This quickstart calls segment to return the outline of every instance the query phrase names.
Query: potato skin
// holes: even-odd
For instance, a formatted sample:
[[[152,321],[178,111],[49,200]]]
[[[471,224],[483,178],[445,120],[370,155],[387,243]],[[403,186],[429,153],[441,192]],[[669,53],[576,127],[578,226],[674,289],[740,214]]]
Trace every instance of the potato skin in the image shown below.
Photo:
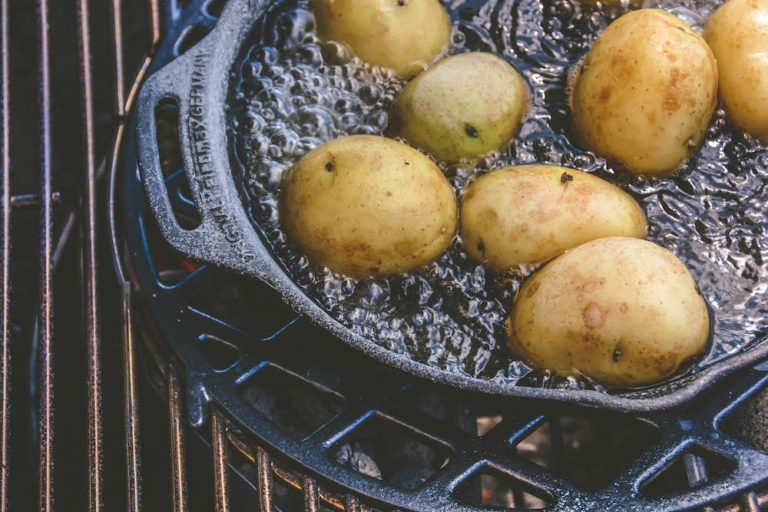
[[[527,84],[513,66],[503,59],[490,53],[473,52],[448,57],[418,76],[403,89],[395,100],[391,111],[389,133],[404,137],[409,143],[426,151],[443,161],[455,161],[484,155],[507,144],[517,133],[521,123],[530,106],[530,96]]]
[[[612,23],[597,40],[583,62],[573,87],[571,102],[575,134],[584,145],[606,158],[616,162],[632,173],[653,176],[671,174],[686,160],[702,140],[717,103],[718,74],[716,61],[706,42],[680,19],[661,10],[642,9],[623,15]]]
[[[457,218],[457,201],[452,188],[438,167],[421,153],[406,145],[386,138],[373,136],[350,136],[331,141],[309,152],[283,176],[279,200],[279,217],[289,239],[298,244],[313,264],[330,267],[333,271],[357,278],[379,277],[411,271],[426,265],[447,249],[455,237]]]
[[[461,200],[460,231],[464,247],[472,257],[502,271],[524,264],[539,263],[557,256],[566,250],[595,239],[614,236],[636,237],[641,238],[647,235],[647,224],[644,212],[634,199],[618,187],[591,174],[556,166],[540,165],[525,165],[496,170],[479,178],[470,184]]]
[[[705,31],[705,37],[717,59],[720,77],[720,98],[732,122],[740,128],[752,134],[764,142],[768,142],[768,62],[765,57],[768,52],[768,0],[729,0],[718,9],[710,19]]]
[[[708,310],[692,277],[683,263],[669,251],[648,241],[620,237],[596,240],[572,249],[550,263],[526,282],[516,297],[513,311],[508,321],[510,350],[535,367],[549,369],[561,375],[584,374],[608,387],[621,388],[640,386],[658,382],[673,375],[683,363],[701,354],[707,346],[710,327]]]
[[[311,0],[320,37],[347,45],[357,56],[368,63],[393,69],[400,77],[408,78],[418,73],[435,60],[448,43],[451,29],[450,17],[438,0]]]

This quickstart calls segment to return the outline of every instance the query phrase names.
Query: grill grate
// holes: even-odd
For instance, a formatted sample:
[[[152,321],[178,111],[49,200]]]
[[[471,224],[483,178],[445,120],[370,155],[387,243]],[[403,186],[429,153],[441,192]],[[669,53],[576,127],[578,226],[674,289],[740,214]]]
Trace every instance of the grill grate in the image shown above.
[[[2,106],[2,204],[0,210],[2,221],[2,297],[2,359],[0,363],[0,379],[2,380],[0,390],[0,511],[6,512],[8,499],[9,437],[10,403],[10,238],[11,203],[10,198],[10,104],[9,75],[8,0],[0,0],[0,18],[2,73],[2,86],[0,102]]]
[[[37,192],[11,195],[17,174],[11,168],[29,160],[12,152],[12,116],[26,113],[12,101],[12,94],[24,87],[10,75],[11,63],[18,45],[12,47],[10,22],[14,13],[28,14],[8,0],[0,0],[0,28],[2,32],[2,199],[0,213],[2,220],[2,357],[0,369],[0,512],[12,509],[11,503],[28,503],[11,495],[33,491],[24,485],[11,485],[27,467],[11,456],[14,442],[23,433],[10,431],[13,418],[26,414],[26,404],[16,401],[13,406],[12,366],[36,373],[38,472],[37,507],[45,512],[56,510],[55,451],[69,439],[54,437],[54,416],[70,413],[53,405],[62,397],[53,393],[66,369],[54,374],[55,340],[62,351],[62,340],[54,330],[55,269],[67,245],[72,244],[79,226],[84,344],[63,348],[83,350],[84,374],[64,376],[86,386],[87,441],[83,467],[74,464],[71,470],[81,472],[88,495],[81,497],[91,511],[107,510],[108,469],[122,464],[122,471],[108,473],[125,479],[125,507],[132,512],[156,509],[152,503],[143,503],[138,358],[142,309],[137,306],[143,300],[135,291],[118,220],[120,176],[131,111],[139,85],[150,69],[162,43],[174,46],[183,32],[203,19],[210,25],[213,18],[199,16],[203,9],[215,13],[223,2],[186,1],[183,7],[171,0],[161,7],[159,0],[149,0],[143,25],[149,37],[135,77],[127,81],[125,18],[137,11],[135,3],[124,7],[122,0],[111,1],[111,25],[106,29],[113,44],[114,88],[111,92],[115,115],[112,152],[101,166],[97,119],[99,113],[95,79],[104,80],[103,71],[94,76],[94,48],[99,44],[92,17],[98,5],[88,0],[72,2],[80,50],[54,47],[50,34],[62,21],[52,16],[48,0],[38,0],[37,37],[39,69],[39,176]],[[258,437],[247,432],[225,409],[213,407],[209,412],[214,510],[230,510],[233,458],[242,456],[252,466],[262,512],[277,510],[276,485],[282,483],[301,492],[304,510],[334,509],[355,512],[375,508],[390,509],[387,495],[372,493],[370,483],[361,477],[347,479],[359,485],[346,487],[327,474],[311,472],[296,461],[298,454],[267,448],[279,435],[266,429]],[[82,167],[78,174],[80,186],[74,193],[80,204],[55,191],[60,163],[56,160],[52,96],[55,91],[54,56],[63,51],[76,52],[81,89],[76,111],[82,118]],[[14,331],[10,315],[24,309],[14,307],[11,284],[12,264],[27,255],[11,241],[23,236],[12,229],[15,212],[28,212],[31,207],[38,212],[37,322],[38,361],[26,363],[23,353],[12,354]],[[174,512],[190,510],[186,454],[189,435],[184,407],[190,394],[187,375],[175,366],[176,361],[148,343],[144,361],[162,370],[168,405],[170,458],[170,493]],[[103,399],[120,400],[106,393],[102,373],[102,335],[116,337],[122,344],[123,434],[123,457],[106,450],[106,436],[114,435],[105,426]],[[711,396],[711,404],[698,404],[696,413],[665,414],[653,420],[662,426],[695,416],[714,429],[711,418],[734,407],[733,400],[766,384],[760,372],[751,372],[746,380],[731,381],[732,387]],[[393,496],[410,498],[409,507],[427,510],[448,503],[444,494],[477,461],[465,449],[451,465],[417,493]],[[113,262],[118,274],[119,323],[106,324],[101,289],[113,285],[103,281],[104,261],[99,249],[106,242],[105,232],[111,239]],[[518,424],[506,418],[484,438],[455,442],[492,451],[510,436],[534,430],[545,418],[534,414],[534,423]],[[730,512],[768,510],[768,492],[749,491],[718,510]],[[707,479],[700,457],[684,457],[685,470],[693,480]],[[98,185],[106,169],[108,176],[109,201],[106,206],[107,222],[100,215]],[[637,467],[666,457],[675,438],[645,456]],[[405,413],[396,400],[385,396],[376,404],[379,410],[390,408],[393,416]],[[540,478],[568,488],[570,484],[541,470]],[[437,426],[427,418],[410,417],[426,431]],[[334,420],[337,426],[358,416],[350,409]],[[27,276],[13,275],[14,283],[23,287]],[[361,414],[370,403],[356,404]],[[505,461],[514,466],[520,461]]]

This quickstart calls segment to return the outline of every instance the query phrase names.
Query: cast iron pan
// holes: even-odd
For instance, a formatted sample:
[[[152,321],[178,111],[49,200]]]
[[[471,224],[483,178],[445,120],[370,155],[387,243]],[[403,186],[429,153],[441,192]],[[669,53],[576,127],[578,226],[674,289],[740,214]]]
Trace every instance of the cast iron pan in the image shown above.
[[[382,362],[422,378],[467,390],[519,398],[545,399],[630,412],[653,411],[675,407],[691,399],[704,389],[728,374],[768,356],[768,343],[760,343],[741,353],[733,355],[699,372],[649,388],[617,394],[588,390],[545,389],[501,384],[452,373],[414,361],[405,356],[396,354],[357,334],[334,319],[300,289],[273,258],[250,221],[233,178],[228,149],[226,104],[231,71],[236,65],[253,26],[268,4],[269,0],[229,0],[214,30],[195,46],[150,77],[142,88],[138,102],[138,132],[139,161],[148,198],[163,235],[173,247],[193,259],[233,270],[260,280],[274,288],[298,312],[339,339]],[[196,229],[186,230],[178,224],[171,207],[160,166],[154,111],[166,99],[174,99],[180,107],[180,132],[185,171],[189,180],[192,196],[203,222]]]

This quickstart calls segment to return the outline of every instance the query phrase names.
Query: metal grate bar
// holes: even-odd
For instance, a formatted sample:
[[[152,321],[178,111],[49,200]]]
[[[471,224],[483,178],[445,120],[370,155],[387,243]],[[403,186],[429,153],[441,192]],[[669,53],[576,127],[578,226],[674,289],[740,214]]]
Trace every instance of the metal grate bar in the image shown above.
[[[125,114],[125,83],[124,70],[123,35],[122,12],[122,0],[112,0],[112,22],[114,46],[114,54],[116,78],[115,83],[116,114],[121,121]]]
[[[743,498],[743,505],[746,512],[760,512],[760,508],[758,504],[758,500],[757,496],[755,492],[748,492]]]
[[[123,43],[122,0],[112,0],[113,27],[115,68],[116,72],[116,88],[115,92],[117,109],[116,113],[121,122],[119,128],[122,132],[124,128],[124,116],[130,111],[141,84],[151,63],[161,39],[160,26],[160,0],[148,0],[149,19],[152,36],[148,53],[141,65],[136,77],[130,88],[126,98],[125,81],[125,73]],[[115,150],[119,150],[122,144],[122,134],[120,133],[116,139]],[[117,160],[114,156],[113,166]]]
[[[319,508],[319,504],[318,489],[316,480],[305,474],[302,479],[302,485],[304,501],[304,505],[306,512],[317,512]]]
[[[152,34],[152,40],[148,54],[141,66],[125,100],[124,107],[122,111],[122,115],[131,111],[134,102],[138,93],[139,88],[150,66],[161,40],[160,23],[160,0],[149,0],[149,12]],[[115,0],[120,3],[123,0]],[[120,77],[121,81],[124,78]]]
[[[185,472],[184,451],[184,433],[182,413],[182,391],[174,368],[168,367],[168,390],[171,437],[172,508],[173,512],[187,512],[187,484]]]
[[[152,42],[151,46],[152,50],[150,55],[154,55],[157,48],[161,41],[161,24],[160,13],[161,11],[159,3],[160,0],[149,0],[150,8],[150,18],[152,34]]]
[[[103,508],[103,434],[101,406],[102,397],[101,352],[98,294],[99,285],[97,276],[98,266],[97,254],[96,185],[93,108],[90,20],[88,0],[80,0],[78,6],[82,94],[85,137],[85,154],[86,162],[84,186],[84,204],[82,208],[83,232],[83,245],[82,270],[85,282],[85,295],[88,368],[88,411],[89,493],[88,500],[90,512],[101,512]]]
[[[0,210],[2,217],[2,282],[0,292],[2,296],[2,341],[0,367],[2,381],[0,385],[0,436],[0,512],[6,512],[8,501],[8,485],[10,425],[10,297],[10,221],[11,214],[10,197],[10,116],[8,13],[8,0],[0,0],[0,23],[2,35],[2,89],[1,93],[2,111],[2,203]]]
[[[138,406],[135,361],[134,356],[135,352],[131,303],[131,285],[127,281],[122,283],[122,300],[124,385],[125,429],[126,452],[127,456],[126,465],[127,507],[128,512],[139,512],[141,508],[141,468]]]
[[[211,422],[212,434],[211,432],[214,466],[214,476],[215,508],[216,512],[229,512],[228,474],[229,469],[228,464],[226,429],[225,421],[218,413],[214,412]]]
[[[52,173],[51,106],[48,0],[39,0],[40,52],[41,122],[41,172],[40,251],[40,298],[39,327],[41,350],[40,356],[39,389],[39,507],[42,512],[52,512],[54,503],[53,486],[53,440],[54,432],[53,375],[54,371],[53,352],[53,265],[52,258],[54,242],[53,235]]]
[[[706,466],[704,459],[693,453],[688,453],[683,456],[683,461],[688,481],[690,488],[705,484],[709,479]]]
[[[345,512],[360,512],[361,510],[359,500],[355,496],[351,495],[347,495],[345,501]]]
[[[135,357],[136,350],[133,330],[132,299],[131,284],[124,273],[119,255],[114,254],[114,262],[122,290],[124,406],[125,427],[127,508],[128,512],[141,512],[142,506],[141,452],[138,396]],[[142,81],[145,76],[160,40],[159,0],[149,0],[149,19],[151,27],[152,39],[149,50],[132,84],[126,98],[125,81],[124,46],[122,0],[112,0],[112,16],[115,69],[115,90],[116,114],[119,121],[111,161],[111,171],[109,215],[110,230],[114,237],[117,232],[115,215],[116,209],[116,172],[125,131],[125,117],[132,105]],[[182,512],[186,511],[186,484],[184,478],[182,461],[180,478],[173,478],[173,506],[175,511]],[[173,453],[181,453],[181,432],[178,438],[172,434],[172,438],[180,441],[173,446]],[[174,402],[169,403],[170,409],[177,408],[180,416],[180,405],[178,401],[178,390],[174,390],[177,394]],[[172,426],[172,433],[178,428],[178,422]],[[169,379],[169,398],[171,395],[171,384]],[[119,247],[113,239],[113,247]],[[172,420],[179,417],[171,414]]]
[[[273,486],[270,455],[262,449],[257,449],[257,456],[258,483],[260,502],[260,512],[272,512],[272,500]]]
[[[757,496],[757,503],[759,510],[763,511],[764,510],[768,510],[768,492],[765,492]]]

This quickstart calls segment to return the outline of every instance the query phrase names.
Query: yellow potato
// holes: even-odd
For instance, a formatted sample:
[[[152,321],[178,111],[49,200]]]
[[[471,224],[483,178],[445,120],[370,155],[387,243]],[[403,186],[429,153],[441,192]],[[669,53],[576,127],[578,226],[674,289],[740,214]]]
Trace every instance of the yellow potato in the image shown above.
[[[717,59],[720,77],[720,97],[733,123],[757,137],[764,142],[768,142],[768,0],[729,0],[718,9],[709,21],[705,33],[705,37]]]
[[[457,202],[452,188],[438,167],[425,156],[409,146],[386,138],[373,136],[349,136],[329,142],[309,152],[283,176],[279,200],[280,220],[289,238],[301,248],[312,263],[352,277],[363,278],[391,275],[415,270],[428,264],[448,248],[455,236],[457,219]]]
[[[648,241],[621,237],[596,240],[572,249],[550,263],[526,282],[517,295],[513,311],[508,322],[510,350],[535,367],[545,368],[561,375],[583,374],[606,386],[622,388],[651,384],[672,376],[683,364],[700,355],[707,346],[710,327],[708,310],[689,271],[677,257],[665,249]]]
[[[448,43],[451,27],[449,16],[438,0],[311,0],[319,33],[322,38],[344,44],[357,56],[368,63],[393,69],[400,77],[411,77],[433,62]]]
[[[648,231],[643,209],[629,195],[614,185],[590,174],[561,167],[544,165],[526,165],[497,170],[478,178],[468,188],[461,201],[460,232],[464,246],[471,256],[501,271],[523,264],[539,263],[557,256],[567,249],[595,239],[614,236],[644,237]]]
[[[505,145],[515,136],[530,104],[528,87],[519,73],[505,60],[492,54],[476,52],[457,55],[443,60],[411,81],[399,94],[392,108],[389,131],[406,139],[411,144],[420,148],[445,161],[452,161],[484,155]]]
[[[700,144],[716,107],[718,76],[716,60],[705,41],[681,20],[673,15],[656,9],[641,9],[624,15],[613,22],[597,40],[585,59],[575,79],[571,100],[575,135],[588,147],[607,159],[615,161],[632,173],[654,176],[673,173]]]

